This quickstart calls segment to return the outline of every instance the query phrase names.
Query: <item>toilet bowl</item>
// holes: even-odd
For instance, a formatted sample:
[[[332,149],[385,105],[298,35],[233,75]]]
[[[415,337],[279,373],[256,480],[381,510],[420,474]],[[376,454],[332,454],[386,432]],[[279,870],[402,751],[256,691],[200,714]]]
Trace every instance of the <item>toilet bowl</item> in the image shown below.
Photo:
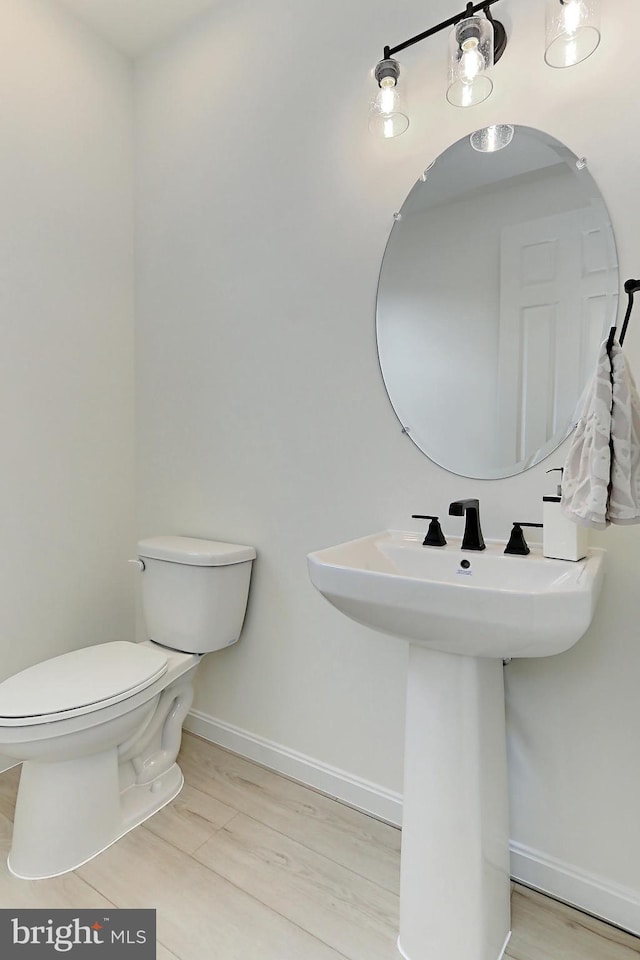
[[[93,857],[172,800],[182,788],[183,776],[176,762],[184,720],[192,703],[194,675],[204,654],[228,646],[238,640],[245,616],[254,548],[186,537],[156,537],[139,542],[143,611],[150,639],[141,643],[115,641],[77,650],[31,666],[0,684],[0,752],[22,763],[8,867],[13,874],[24,879],[44,879],[72,870]]]

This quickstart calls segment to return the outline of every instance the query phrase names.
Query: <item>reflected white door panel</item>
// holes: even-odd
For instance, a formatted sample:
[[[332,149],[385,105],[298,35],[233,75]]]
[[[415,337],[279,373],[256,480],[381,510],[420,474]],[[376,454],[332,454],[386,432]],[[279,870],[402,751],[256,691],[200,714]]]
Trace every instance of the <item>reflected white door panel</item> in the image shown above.
[[[615,315],[617,296],[617,271],[611,265],[616,250],[611,248],[610,231],[602,229],[602,215],[593,209],[583,209],[504,227],[502,231],[500,278],[501,285],[498,389],[500,456],[503,463],[523,463],[543,450],[556,435],[569,429],[580,413],[576,398],[593,373],[593,365],[599,345],[608,332],[611,315]]]

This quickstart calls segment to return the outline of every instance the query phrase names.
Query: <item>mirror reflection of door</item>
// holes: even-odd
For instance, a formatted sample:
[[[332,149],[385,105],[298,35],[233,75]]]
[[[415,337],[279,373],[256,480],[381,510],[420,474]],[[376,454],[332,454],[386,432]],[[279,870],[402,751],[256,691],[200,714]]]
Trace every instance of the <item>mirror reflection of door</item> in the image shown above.
[[[559,432],[565,434],[578,421],[580,404],[575,403],[593,371],[593,360],[609,328],[608,324],[617,303],[617,278],[610,269],[609,231],[602,230],[602,212],[589,208],[503,227],[502,231],[500,265],[500,315],[498,383],[499,460],[505,464],[539,460]]]
[[[428,169],[411,190],[390,233],[381,268],[377,295],[376,328],[380,368],[390,401],[407,435],[430,459],[451,472],[483,480],[515,475],[541,461],[567,437],[576,421],[580,399],[594,371],[599,344],[616,320],[619,281],[615,242],[604,200],[586,165],[558,140],[532,128],[517,127],[510,145],[497,153],[481,154],[472,149],[468,137],[450,146]]]

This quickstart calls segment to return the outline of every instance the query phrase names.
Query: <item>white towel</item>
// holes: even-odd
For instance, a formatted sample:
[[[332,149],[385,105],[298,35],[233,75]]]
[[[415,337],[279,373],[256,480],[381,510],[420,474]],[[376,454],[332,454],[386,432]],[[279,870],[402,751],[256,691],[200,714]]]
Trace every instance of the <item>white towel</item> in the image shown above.
[[[612,449],[611,478],[607,519],[613,524],[640,524],[640,400],[629,365],[619,344],[614,342],[611,349],[612,373],[612,408],[611,427]]]
[[[561,509],[568,518],[579,525],[602,529],[607,526],[608,491],[611,471],[611,450],[610,445],[612,414],[612,389],[611,362],[605,340],[601,345],[594,377],[587,393],[583,409],[571,442],[563,476]]]

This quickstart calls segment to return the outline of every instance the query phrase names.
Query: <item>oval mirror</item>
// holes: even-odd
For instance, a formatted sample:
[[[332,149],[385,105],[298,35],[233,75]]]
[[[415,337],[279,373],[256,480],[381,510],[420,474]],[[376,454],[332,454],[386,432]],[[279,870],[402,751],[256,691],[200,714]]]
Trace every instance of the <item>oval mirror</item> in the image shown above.
[[[557,448],[576,423],[582,395],[594,371],[599,345],[615,322],[619,284],[615,240],[605,203],[584,162],[554,138],[532,128],[516,126],[509,145],[495,152],[479,152],[467,137],[448,148],[426,171],[411,190],[392,228],[382,263],[377,296],[377,337],[380,365],[388,395],[405,432],[430,459],[455,474],[480,479],[502,478],[525,471]]]

